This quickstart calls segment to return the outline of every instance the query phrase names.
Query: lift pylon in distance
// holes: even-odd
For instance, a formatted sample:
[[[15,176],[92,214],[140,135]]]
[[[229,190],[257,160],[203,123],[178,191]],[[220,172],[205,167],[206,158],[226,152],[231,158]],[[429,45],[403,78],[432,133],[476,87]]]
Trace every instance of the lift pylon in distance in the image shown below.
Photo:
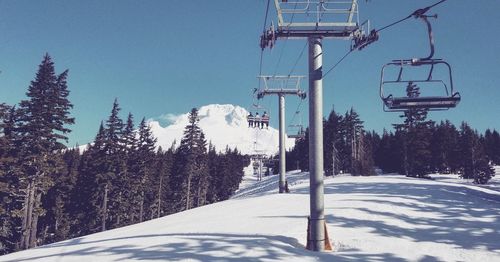
[[[461,99],[460,94],[454,90],[451,66],[447,62],[442,59],[433,58],[435,48],[431,25],[428,18],[437,18],[437,15],[431,16],[425,15],[425,10],[421,11],[417,10],[413,15],[416,18],[420,19],[427,25],[430,49],[430,54],[424,58],[417,58],[394,60],[384,65],[381,71],[381,77],[379,89],[381,100],[382,98],[384,111],[391,112],[399,112],[414,109],[426,109],[430,111],[445,110],[456,107]],[[417,88],[418,92],[406,93],[402,91],[409,88]],[[388,79],[386,75],[388,70],[392,70],[394,77]],[[437,79],[436,75],[440,76]]]
[[[262,99],[266,96],[270,95],[274,95],[278,96],[279,102],[279,175],[279,193],[283,193],[288,192],[285,174],[286,170],[285,155],[286,155],[285,142],[285,95],[296,95],[302,99],[306,99],[306,93],[300,89],[300,84],[304,76],[281,76],[277,75],[269,76],[262,75],[264,76],[258,76],[260,89],[256,90],[257,99]]]

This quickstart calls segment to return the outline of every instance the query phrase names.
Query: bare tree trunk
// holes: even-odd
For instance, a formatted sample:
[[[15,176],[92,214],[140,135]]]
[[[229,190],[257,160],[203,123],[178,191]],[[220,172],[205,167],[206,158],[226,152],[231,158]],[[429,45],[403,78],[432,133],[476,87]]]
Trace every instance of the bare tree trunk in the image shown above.
[[[32,224],[30,229],[29,248],[32,248],[37,246],[37,231],[38,221],[39,215],[38,210],[33,210],[34,211],[33,213]],[[41,192],[35,192],[35,186],[33,189],[33,195],[34,197],[36,193],[36,196],[34,200],[34,208],[32,209],[39,209],[41,202],[41,196],[42,196]]]
[[[335,176],[335,155],[336,157],[335,153],[336,155],[335,150],[335,141],[333,141],[332,144],[332,168],[331,166],[332,170],[332,176]]]
[[[101,231],[105,231],[106,229],[107,210],[107,206],[108,190],[108,184],[106,184],[104,190],[103,207],[102,205],[103,210],[102,215],[102,220]]]
[[[117,225],[120,226],[121,226],[121,216],[123,215],[121,211],[121,207],[118,209],[119,211],[117,215]],[[118,198],[118,203],[122,204],[122,193],[120,190]]]
[[[24,200],[24,204],[23,219],[21,229],[22,234],[20,242],[20,249],[27,249],[29,245],[29,238],[31,222],[32,212],[32,194],[33,182],[29,181],[26,191],[26,195]]]
[[[143,222],[143,215],[144,199],[144,192],[141,192],[140,210],[139,211],[139,223],[142,222]]]
[[[198,183],[197,193],[196,206],[199,207],[201,203],[201,183]],[[201,179],[197,180],[200,181],[200,180]]]
[[[162,182],[163,178],[160,173],[159,189],[158,190],[158,203],[157,218],[159,218],[161,214],[161,198]]]
[[[188,177],[187,191],[186,202],[186,210],[190,209],[191,207],[190,199],[191,197],[190,198],[191,192],[191,174],[189,174]]]

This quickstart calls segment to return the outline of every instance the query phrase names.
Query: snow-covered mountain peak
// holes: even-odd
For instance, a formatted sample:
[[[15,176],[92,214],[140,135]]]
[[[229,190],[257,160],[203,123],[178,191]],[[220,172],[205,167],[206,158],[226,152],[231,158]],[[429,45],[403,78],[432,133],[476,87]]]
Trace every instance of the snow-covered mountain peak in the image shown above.
[[[199,125],[205,134],[207,141],[209,141],[215,146],[217,150],[223,150],[228,146],[231,148],[236,148],[243,153],[251,154],[257,152],[267,154],[275,154],[278,150],[278,130],[271,127],[267,129],[261,129],[248,127],[247,119],[248,111],[242,107],[229,104],[210,104],[199,108],[198,115],[200,120]],[[188,113],[178,115],[168,114],[162,116],[158,119],[151,119],[149,123],[155,136],[158,140],[158,145],[168,149],[172,144],[174,140],[179,142],[182,136],[185,127],[188,123]],[[293,147],[294,139],[286,139],[287,148]],[[171,124],[166,126],[162,126],[159,120],[165,120]]]

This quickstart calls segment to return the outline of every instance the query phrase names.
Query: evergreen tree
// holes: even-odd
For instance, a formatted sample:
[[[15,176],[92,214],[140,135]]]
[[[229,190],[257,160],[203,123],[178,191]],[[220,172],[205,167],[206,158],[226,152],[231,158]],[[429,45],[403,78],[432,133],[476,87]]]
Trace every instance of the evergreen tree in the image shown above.
[[[133,114],[129,112],[128,116],[118,143],[121,147],[120,154],[125,160],[119,164],[123,167],[120,177],[116,178],[116,187],[118,188],[117,195],[117,217],[116,226],[128,225],[135,222],[135,213],[130,211],[139,205],[133,201],[136,197],[135,193],[137,192],[132,189],[137,185],[134,180],[134,170],[139,153],[137,152],[138,142],[137,133],[134,127],[134,121]],[[123,165],[125,162],[125,168]]]
[[[341,148],[342,142],[342,131],[341,129],[343,120],[341,115],[338,115],[333,108],[324,124],[324,148],[324,168],[326,176],[332,176],[338,174],[340,170],[339,163],[339,152],[338,148]]]
[[[22,210],[18,212],[22,218],[20,227],[22,234],[18,245],[20,249],[26,249],[37,245],[38,229],[38,220],[44,213],[44,209],[41,205],[42,196],[48,191],[53,184],[53,174],[59,173],[63,167],[61,163],[59,150],[66,148],[61,141],[67,141],[66,135],[71,131],[64,126],[74,123],[74,119],[69,116],[72,105],[68,99],[69,92],[66,84],[67,70],[59,75],[55,74],[54,65],[47,53],[39,67],[35,79],[31,83],[26,94],[29,99],[21,101],[19,108],[19,123],[17,128],[19,139],[19,155],[18,159],[21,170],[19,175],[21,183],[18,188],[25,193],[21,198],[23,202]]]
[[[466,179],[474,179],[474,183],[484,184],[488,182],[494,174],[493,168],[489,164],[485,153],[481,143],[480,142],[480,138],[477,132],[473,130],[466,122],[462,122],[460,129],[460,149],[462,158],[461,161],[463,164],[463,171],[461,176]]]
[[[453,124],[448,121],[444,121],[446,122],[442,122],[434,128],[430,145],[431,154],[432,156],[431,161],[432,165],[432,169],[442,173],[446,173],[457,170],[457,164],[458,164],[456,160],[458,147],[457,141],[458,137],[458,132]]]
[[[104,195],[102,190],[107,182],[104,180],[107,168],[106,165],[105,140],[106,135],[104,125],[101,121],[98,132],[94,140],[93,144],[88,144],[86,149],[81,156],[77,174],[76,185],[71,192],[70,196],[73,207],[70,212],[70,215],[77,223],[71,225],[70,230],[70,234],[74,237],[97,232],[103,229],[103,217],[104,213],[103,204],[103,199]]]
[[[126,209],[122,205],[127,206],[127,200],[124,196],[123,189],[123,185],[128,184],[127,169],[127,160],[126,155],[127,149],[123,137],[124,127],[123,120],[119,117],[120,107],[116,98],[113,105],[110,115],[106,122],[104,137],[104,150],[105,158],[104,172],[98,173],[99,187],[101,191],[102,200],[101,209],[101,230],[103,231],[109,228],[116,228],[126,223],[122,220],[127,216],[121,212]]]
[[[306,128],[305,133],[305,135],[303,139],[298,139],[295,141],[295,145],[292,151],[292,153],[295,157],[297,160],[299,167],[302,171],[308,171],[309,169],[309,128]],[[277,170],[276,168],[275,171]]]
[[[497,165],[500,165],[500,137],[499,133],[495,130],[491,131],[492,130],[488,129],[485,131],[484,140],[484,146],[485,152],[491,162]]]
[[[145,118],[143,118],[139,125],[137,147],[137,154],[134,158],[135,165],[132,184],[134,184],[133,191],[134,203],[137,203],[138,212],[133,212],[138,215],[138,222],[142,222],[146,214],[145,206],[147,208],[151,218],[151,207],[154,203],[155,193],[157,192],[151,190],[152,184],[152,179],[154,171],[155,153],[155,145],[156,141],[151,132],[150,128],[147,124]]]
[[[152,180],[158,183],[153,183],[152,188],[155,194],[155,198],[151,206],[151,213],[152,217],[158,218],[164,215],[172,213],[172,204],[169,198],[171,194],[169,186],[171,177],[171,172],[173,164],[173,158],[174,148],[172,147],[165,151],[164,152],[160,146],[156,155],[155,164],[155,171]]]
[[[65,168],[61,170],[61,172],[53,174],[54,186],[50,188],[46,195],[42,199],[43,205],[47,210],[45,216],[41,218],[39,227],[42,231],[41,242],[45,244],[64,240],[70,237],[70,228],[73,221],[70,216],[70,211],[73,204],[70,199],[71,193],[76,184],[77,175],[80,158],[79,150],[78,148],[65,151],[62,155],[61,159]]]
[[[197,189],[193,183],[193,181],[200,181],[199,178],[205,176],[208,171],[205,167],[206,147],[206,142],[202,131],[198,125],[199,120],[198,115],[198,110],[194,107],[189,114],[189,122],[184,131],[183,137],[175,157],[175,174],[173,185],[177,190],[174,191],[174,198],[179,204],[176,209],[179,210],[186,210],[192,208],[194,205],[194,199]]]
[[[20,181],[17,175],[16,156],[15,133],[13,131],[16,120],[16,111],[15,107],[10,107],[4,104],[0,104],[0,255],[12,252],[18,249],[18,244],[14,241],[20,237],[20,231],[16,228],[20,220],[18,216],[14,216],[12,213],[23,208],[18,201],[15,201],[17,193],[21,193],[17,189]]]
[[[214,203],[220,200],[218,194],[218,187],[222,184],[220,175],[219,164],[220,158],[217,153],[215,147],[209,142],[207,158],[208,170],[208,177],[209,177],[208,181],[209,187],[207,191],[207,203]]]
[[[373,175],[373,161],[366,162],[362,162],[371,159],[370,151],[367,157],[365,150],[364,139],[363,121],[361,121],[358,114],[357,114],[352,107],[345,115],[342,122],[342,132],[343,137],[341,149],[342,154],[341,163],[342,169],[347,171],[353,175]],[[362,173],[367,171],[370,173]],[[371,165],[371,167],[367,166]]]
[[[431,133],[432,121],[426,121],[428,110],[416,108],[405,111],[401,117],[405,119],[403,124],[394,125],[402,137],[404,146],[403,151],[404,156],[402,172],[407,176],[424,177],[430,172],[430,166],[431,154],[429,147]],[[419,88],[413,83],[409,81],[406,91],[408,97],[413,98],[419,97],[420,93]]]

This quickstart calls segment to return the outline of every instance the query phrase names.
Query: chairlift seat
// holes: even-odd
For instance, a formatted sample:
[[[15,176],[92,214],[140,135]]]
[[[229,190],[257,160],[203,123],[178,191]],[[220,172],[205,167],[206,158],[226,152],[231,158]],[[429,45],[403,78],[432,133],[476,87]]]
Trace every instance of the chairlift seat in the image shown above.
[[[447,96],[417,97],[413,98],[407,97],[394,97],[391,95],[383,99],[385,106],[390,110],[398,110],[419,109],[419,108],[432,110],[435,109],[439,110],[440,109],[444,110],[451,108],[455,108],[461,99],[460,95],[458,92],[453,95],[448,97]]]

